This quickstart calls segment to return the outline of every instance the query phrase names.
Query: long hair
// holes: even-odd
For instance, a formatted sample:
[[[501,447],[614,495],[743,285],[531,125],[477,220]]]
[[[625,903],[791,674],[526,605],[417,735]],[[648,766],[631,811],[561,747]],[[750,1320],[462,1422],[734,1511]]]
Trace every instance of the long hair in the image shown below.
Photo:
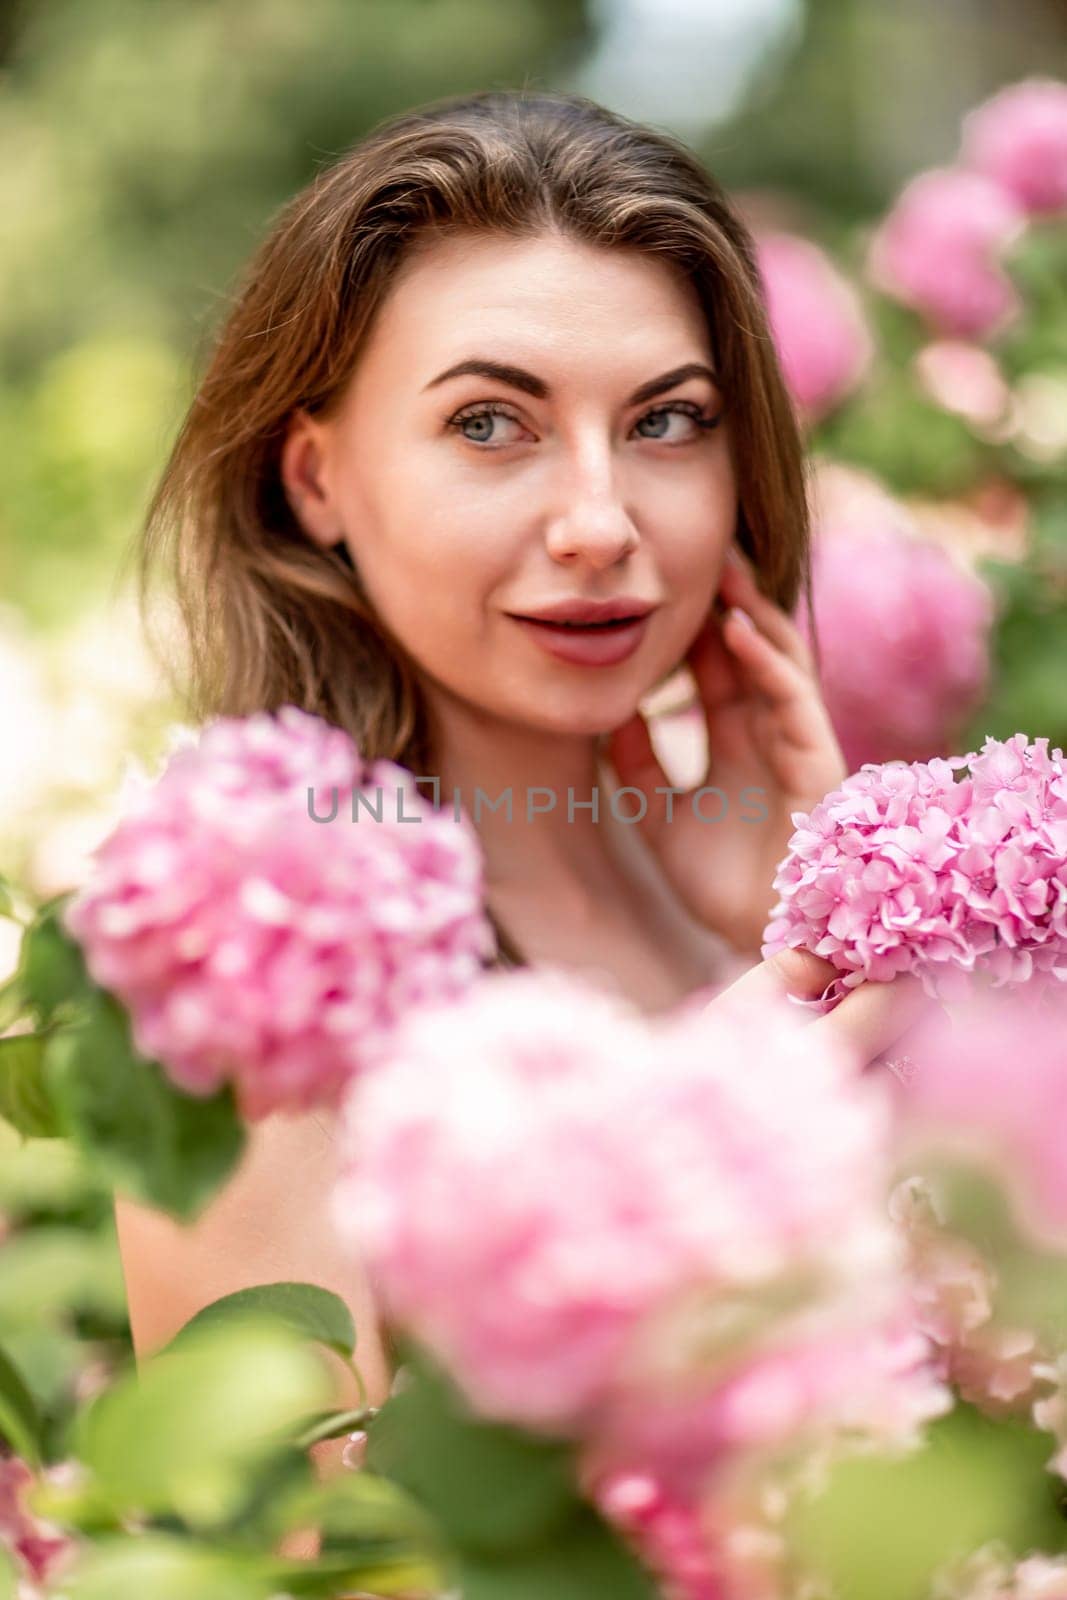
[[[191,716],[239,715],[292,703],[347,729],[368,759],[386,757],[425,775],[431,771],[427,716],[415,675],[385,635],[346,551],[318,549],[305,537],[282,489],[279,461],[288,421],[295,408],[328,416],[346,390],[366,335],[403,262],[415,245],[469,231],[524,238],[552,232],[605,249],[639,250],[681,270],[693,284],[707,320],[720,388],[731,419],[730,439],[738,496],[737,540],[755,565],[763,592],[791,612],[803,588],[810,604],[810,534],[805,459],[798,424],[776,360],[751,234],[717,182],[683,143],[578,96],[515,89],[443,99],[385,121],[284,205],[243,271],[147,513],[138,566],[142,607],[157,572],[173,584],[189,647],[181,690]],[[502,955],[521,963],[521,956],[500,928]]]

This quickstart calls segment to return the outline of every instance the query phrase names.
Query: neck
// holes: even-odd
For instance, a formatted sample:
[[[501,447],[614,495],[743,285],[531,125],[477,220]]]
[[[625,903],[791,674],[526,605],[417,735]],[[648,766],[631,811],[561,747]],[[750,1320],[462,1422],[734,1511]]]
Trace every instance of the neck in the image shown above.
[[[603,737],[595,734],[563,734],[500,723],[470,708],[451,705],[434,717],[435,763],[431,775],[440,779],[439,806],[448,813],[461,808],[477,831],[484,854],[487,892],[490,900],[551,892],[557,905],[581,919],[613,893],[617,896],[625,883],[621,836],[628,827],[611,813],[610,799],[618,784],[603,755]],[[632,804],[620,804],[620,815],[630,816]]]

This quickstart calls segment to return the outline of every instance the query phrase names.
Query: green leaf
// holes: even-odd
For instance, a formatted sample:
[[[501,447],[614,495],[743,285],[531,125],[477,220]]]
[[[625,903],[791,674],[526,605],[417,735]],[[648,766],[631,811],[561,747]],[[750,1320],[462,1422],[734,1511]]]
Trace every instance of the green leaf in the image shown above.
[[[265,1569],[270,1578],[271,1600],[289,1600],[289,1596],[320,1600],[339,1600],[343,1596],[355,1600],[356,1595],[395,1596],[408,1600],[412,1594],[436,1596],[442,1593],[445,1581],[440,1568],[431,1563],[404,1557],[376,1557],[370,1552],[367,1559],[320,1559],[314,1562],[276,1563]]]
[[[176,1348],[166,1350],[101,1394],[77,1424],[75,1453],[87,1463],[112,1501],[124,1509],[176,1514],[195,1528],[219,1527],[239,1515],[254,1487],[251,1478],[256,1467],[288,1449],[288,1436],[309,1412],[327,1403],[333,1388],[323,1357],[289,1331],[267,1321],[254,1327],[249,1319],[236,1324],[203,1329]]]
[[[84,1555],[70,1574],[64,1574],[63,1594],[71,1600],[184,1600],[266,1600],[272,1591],[268,1577],[258,1570],[252,1558],[220,1552],[186,1539],[152,1533],[99,1542]]]
[[[4,875],[0,874],[0,917],[9,918],[15,917],[14,900],[9,881]]]
[[[0,1254],[0,1330],[40,1331],[42,1324],[68,1321],[72,1312],[89,1311],[117,1321],[125,1305],[124,1285],[113,1228],[109,1220],[95,1229],[47,1224],[21,1230],[8,1240]]]
[[[280,1563],[274,1574],[277,1588],[296,1595],[346,1595],[355,1590],[377,1594],[441,1593],[447,1586],[447,1561],[436,1529],[421,1508],[394,1484],[363,1471],[343,1473],[324,1483],[310,1481],[295,1492],[275,1497],[269,1523],[261,1527],[261,1537],[274,1546],[283,1535],[313,1526],[320,1534],[320,1554],[311,1572],[307,1564]]]
[[[79,1019],[58,1029],[48,1042],[45,1061],[45,1078],[69,1135],[94,1159],[109,1179],[142,1200],[187,1221],[195,1217],[230,1174],[244,1149],[245,1134],[229,1085],[207,1099],[185,1094],[172,1085],[160,1065],[139,1055],[131,1042],[128,1019],[122,1007],[106,992],[94,991]]]
[[[584,1509],[542,1546],[519,1553],[510,1559],[464,1553],[459,1562],[458,1585],[464,1600],[546,1600],[598,1600],[609,1595],[612,1600],[655,1600],[659,1592],[651,1576],[610,1527],[590,1509]]]
[[[356,1343],[356,1332],[350,1309],[339,1296],[315,1284],[300,1282],[278,1282],[247,1287],[209,1303],[187,1322],[171,1342],[172,1347],[192,1330],[227,1323],[233,1318],[251,1315],[269,1316],[283,1323],[297,1333],[325,1345],[345,1359],[352,1357]]]
[[[38,1466],[41,1461],[41,1426],[34,1400],[19,1372],[0,1347],[0,1436],[4,1437],[13,1451],[31,1465]]]
[[[406,1363],[409,1382],[386,1402],[368,1430],[367,1466],[401,1485],[429,1510],[452,1544],[472,1550],[497,1551],[545,1539],[572,1514],[578,1501],[571,1446],[476,1418],[447,1379],[423,1357]]]
[[[436,1541],[436,1528],[418,1503],[397,1484],[363,1469],[357,1472],[346,1472],[324,1482],[315,1482],[282,1499],[276,1508],[279,1518],[276,1528],[278,1535],[305,1526],[315,1526],[321,1533],[323,1549],[346,1547],[365,1541],[386,1541],[428,1547]]]
[[[28,1006],[17,974],[0,986],[0,1033],[4,1032],[20,1019]]]
[[[61,920],[69,895],[56,898],[40,910],[36,919],[23,936],[18,981],[27,1002],[41,1028],[46,1026],[64,1004],[76,1003],[88,997],[93,988],[80,946],[66,931]]]
[[[57,1136],[60,1130],[54,1107],[44,1081],[42,1070],[46,1036],[35,1032],[0,1038],[0,1115],[25,1138],[44,1138]]]

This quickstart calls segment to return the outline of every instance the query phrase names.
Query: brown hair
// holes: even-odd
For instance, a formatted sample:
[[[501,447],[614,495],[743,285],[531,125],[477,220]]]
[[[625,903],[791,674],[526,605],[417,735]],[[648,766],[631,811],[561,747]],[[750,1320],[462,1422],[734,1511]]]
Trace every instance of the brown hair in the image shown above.
[[[324,415],[341,400],[373,318],[415,242],[469,230],[525,237],[552,231],[596,246],[641,251],[675,265],[692,281],[704,309],[730,429],[738,498],[737,540],[754,562],[764,592],[791,612],[803,587],[810,605],[809,516],[802,440],[771,340],[751,234],[717,183],[683,143],[578,96],[516,89],[441,100],[385,121],[284,205],[240,280],[148,511],[139,561],[142,606],[157,568],[170,573],[190,646],[183,694],[193,717],[246,714],[291,702],[349,730],[367,758],[389,757],[422,775],[431,772],[426,713],[412,668],[377,618],[343,546],[323,551],[305,537],[282,490],[278,461],[288,421],[296,407]]]

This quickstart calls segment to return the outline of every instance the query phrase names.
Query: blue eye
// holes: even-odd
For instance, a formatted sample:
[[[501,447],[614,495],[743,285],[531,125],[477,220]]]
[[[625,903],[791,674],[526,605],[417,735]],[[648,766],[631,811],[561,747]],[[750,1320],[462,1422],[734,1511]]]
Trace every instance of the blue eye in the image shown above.
[[[462,411],[449,420],[449,426],[461,431],[461,436],[468,442],[476,444],[489,444],[492,418],[501,417],[514,422],[519,422],[507,409],[495,402],[490,402]],[[471,422],[490,423],[490,430],[475,438],[462,431]]]
[[[676,414],[686,416],[701,430],[710,430],[716,427],[721,420],[721,415],[709,418],[704,415],[701,407],[692,402],[676,401],[656,407],[644,414],[637,425],[651,420],[657,422],[662,418],[667,418]],[[659,440],[663,438],[662,434],[644,435]]]
[[[513,441],[491,443],[492,419],[500,417],[518,424],[520,420],[500,402],[485,402],[465,409],[449,419],[448,426],[457,429],[468,443],[498,448]],[[679,400],[655,407],[643,414],[637,425],[678,414],[688,417],[699,430],[711,430],[718,426],[723,416],[707,417],[700,406],[694,402]],[[469,423],[481,424],[483,429],[481,436],[474,436],[464,431]],[[641,435],[657,442],[669,442],[662,433]],[[690,435],[676,443],[690,442],[694,436]]]

